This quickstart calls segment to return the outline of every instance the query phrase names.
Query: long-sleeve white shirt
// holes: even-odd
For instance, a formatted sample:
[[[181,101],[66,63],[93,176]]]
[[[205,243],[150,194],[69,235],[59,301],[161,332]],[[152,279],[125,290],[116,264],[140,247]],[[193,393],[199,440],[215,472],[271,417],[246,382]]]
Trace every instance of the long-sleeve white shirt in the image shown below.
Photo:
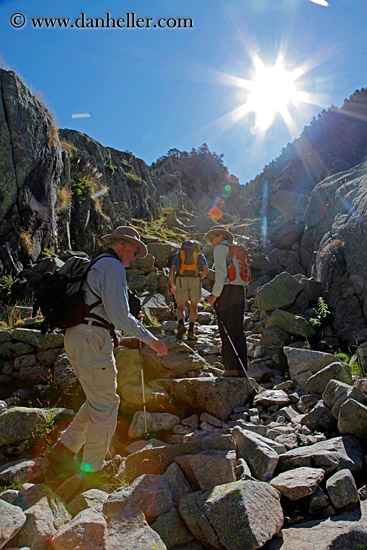
[[[215,282],[212,291],[212,295],[219,297],[222,292],[223,288],[225,284],[230,284],[227,274],[227,261],[229,250],[228,246],[232,243],[229,241],[222,241],[220,244],[214,247],[214,253],[215,275]]]

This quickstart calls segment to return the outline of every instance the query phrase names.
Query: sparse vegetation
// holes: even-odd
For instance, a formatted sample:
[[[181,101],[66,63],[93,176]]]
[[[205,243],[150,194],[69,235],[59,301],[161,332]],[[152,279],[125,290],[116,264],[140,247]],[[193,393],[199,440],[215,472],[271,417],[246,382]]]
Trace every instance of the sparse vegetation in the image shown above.
[[[96,194],[99,195],[95,197],[91,197],[93,198],[94,209],[99,213],[106,219],[106,217],[103,212],[103,208],[102,207],[104,198],[107,194],[110,188],[106,186],[102,186],[97,190]],[[107,215],[107,219],[109,220],[109,218]]]
[[[112,176],[113,176],[115,170],[114,169],[114,168],[111,157],[108,155],[106,155],[104,160],[104,164],[107,171],[109,171]]]
[[[351,363],[352,359],[352,357],[351,353],[349,353],[345,352],[340,349],[339,349],[333,354],[337,357],[344,363],[348,365],[351,371],[352,375],[361,376],[359,377],[364,377],[364,374],[363,369],[359,363],[355,362]]]
[[[184,235],[176,232],[169,228],[165,223],[165,218],[161,217],[151,222],[139,219],[133,218],[128,223],[143,235],[141,236],[153,236],[157,237],[162,240],[167,241],[179,243],[183,242],[185,239]]]
[[[55,207],[55,211],[58,212],[62,212],[66,210],[71,207],[72,201],[72,191],[68,187],[64,186],[60,188],[59,187],[57,194],[57,199]]]
[[[70,157],[72,157],[76,154],[77,150],[71,143],[65,140],[61,140],[60,142],[63,149],[67,151]]]
[[[48,127],[48,140],[47,144],[49,148],[50,148],[54,147],[58,138],[58,129],[56,125],[52,122],[51,123]]]
[[[129,183],[133,184],[138,185],[142,184],[143,180],[138,176],[135,174],[128,172],[124,174],[125,175]]]
[[[321,327],[322,322],[327,316],[331,314],[327,304],[324,298],[323,297],[319,297],[317,303],[318,303],[317,308],[317,312],[318,312],[317,316],[309,319],[310,324],[315,328]]]
[[[32,240],[31,236],[29,232],[23,229],[20,229],[18,233],[18,243],[21,249],[28,254],[30,254],[32,250]]]

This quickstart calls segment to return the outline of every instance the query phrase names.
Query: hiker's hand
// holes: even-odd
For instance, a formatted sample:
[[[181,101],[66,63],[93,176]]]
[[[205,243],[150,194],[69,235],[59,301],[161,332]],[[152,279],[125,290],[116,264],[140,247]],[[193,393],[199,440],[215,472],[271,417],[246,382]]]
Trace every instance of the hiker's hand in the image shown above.
[[[176,287],[173,283],[171,286],[171,294],[172,294],[174,295],[176,291]]]
[[[214,306],[215,301],[217,300],[217,296],[211,295],[205,300],[210,304],[208,305]]]
[[[165,342],[161,340],[156,339],[152,341],[151,341],[149,345],[157,354],[159,356],[166,355],[168,350],[167,346]]]

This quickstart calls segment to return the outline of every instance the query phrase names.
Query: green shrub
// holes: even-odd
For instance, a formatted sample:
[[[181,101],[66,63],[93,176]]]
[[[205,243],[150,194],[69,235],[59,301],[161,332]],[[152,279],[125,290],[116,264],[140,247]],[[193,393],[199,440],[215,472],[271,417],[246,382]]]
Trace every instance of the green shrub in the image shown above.
[[[129,173],[125,173],[125,175],[129,183],[137,185],[141,185],[143,180],[138,176],[135,174],[131,173],[127,172]]]
[[[81,205],[83,201],[86,197],[90,197],[95,192],[95,188],[93,183],[86,177],[80,177],[75,180],[71,180],[71,189],[73,194],[77,199],[78,203]]]

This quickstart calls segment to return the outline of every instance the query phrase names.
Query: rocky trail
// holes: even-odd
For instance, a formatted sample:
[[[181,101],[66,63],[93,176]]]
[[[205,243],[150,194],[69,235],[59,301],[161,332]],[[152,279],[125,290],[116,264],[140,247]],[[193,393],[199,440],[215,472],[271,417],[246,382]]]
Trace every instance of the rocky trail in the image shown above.
[[[350,367],[333,354],[309,349],[308,340],[314,330],[305,317],[292,312],[300,292],[308,293],[311,304],[320,292],[317,280],[281,273],[247,300],[244,322],[249,347],[249,371],[256,393],[246,378],[222,378],[219,332],[212,309],[201,304],[197,328],[198,342],[174,338],[176,323],[169,314],[163,294],[150,293],[143,310],[147,320],[154,319],[153,332],[166,339],[169,349],[167,356],[159,359],[147,346],[142,349],[141,360],[144,368],[148,434],[145,429],[140,372],[141,365],[137,339],[121,336],[115,352],[118,369],[118,391],[121,398],[120,418],[105,469],[106,483],[80,493],[77,478],[43,484],[44,452],[84,400],[64,351],[62,334],[40,334],[36,320],[26,319],[22,327],[0,331],[1,388],[17,388],[0,403],[0,485],[1,530],[0,547],[37,550],[62,549],[162,548],[187,550],[210,549],[294,548],[313,549],[361,548],[367,545],[366,488],[367,379],[352,375]],[[357,355],[363,364],[363,345]],[[129,277],[137,276],[134,266]]]

